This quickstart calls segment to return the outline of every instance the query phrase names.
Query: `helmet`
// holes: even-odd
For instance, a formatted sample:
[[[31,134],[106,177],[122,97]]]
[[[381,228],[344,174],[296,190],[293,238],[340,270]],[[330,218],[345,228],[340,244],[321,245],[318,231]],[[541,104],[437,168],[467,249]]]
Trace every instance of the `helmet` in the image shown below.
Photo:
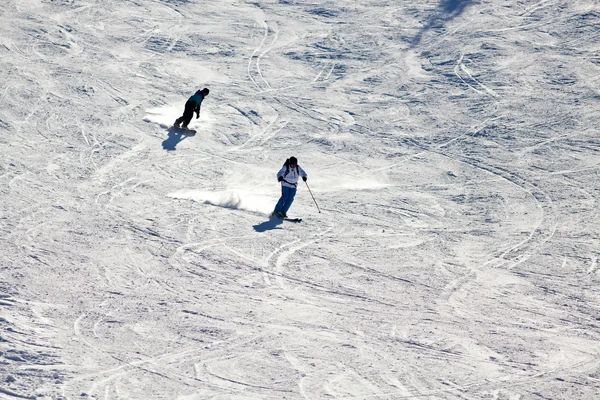
[[[292,165],[297,165],[297,158],[293,156],[289,158],[289,164]]]

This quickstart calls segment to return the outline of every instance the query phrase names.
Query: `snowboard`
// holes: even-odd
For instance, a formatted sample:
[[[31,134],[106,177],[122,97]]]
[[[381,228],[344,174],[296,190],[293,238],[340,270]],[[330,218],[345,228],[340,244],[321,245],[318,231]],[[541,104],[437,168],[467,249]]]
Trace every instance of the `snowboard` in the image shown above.
[[[197,131],[193,129],[185,129],[187,128],[173,126],[173,128],[190,135],[193,135],[197,133]]]

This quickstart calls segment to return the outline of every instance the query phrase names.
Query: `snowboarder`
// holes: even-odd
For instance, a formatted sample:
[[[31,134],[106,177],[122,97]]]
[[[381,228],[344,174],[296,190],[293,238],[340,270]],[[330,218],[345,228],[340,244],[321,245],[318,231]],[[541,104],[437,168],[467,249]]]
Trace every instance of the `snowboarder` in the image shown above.
[[[199,117],[200,111],[200,107],[203,100],[209,93],[208,87],[198,91],[187,100],[184,111],[183,115],[175,121],[174,126],[180,129],[180,124],[183,123],[183,127],[182,125],[181,128],[189,130],[188,125],[191,120],[195,111],[197,120]]]
[[[282,194],[272,214],[273,215],[282,218],[287,218],[287,213],[293,202],[297,188],[298,179],[302,177],[303,181],[307,181],[307,173],[298,165],[296,157],[291,157],[285,161],[283,166],[277,174],[277,179],[281,184]]]

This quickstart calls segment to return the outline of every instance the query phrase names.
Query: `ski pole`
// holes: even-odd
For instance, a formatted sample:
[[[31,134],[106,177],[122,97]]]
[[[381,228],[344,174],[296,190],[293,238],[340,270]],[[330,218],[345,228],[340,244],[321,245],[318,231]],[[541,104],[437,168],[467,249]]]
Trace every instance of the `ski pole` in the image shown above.
[[[309,186],[308,185],[308,184],[305,180],[305,183],[310,194],[317,207],[319,213],[321,213],[320,209]]]

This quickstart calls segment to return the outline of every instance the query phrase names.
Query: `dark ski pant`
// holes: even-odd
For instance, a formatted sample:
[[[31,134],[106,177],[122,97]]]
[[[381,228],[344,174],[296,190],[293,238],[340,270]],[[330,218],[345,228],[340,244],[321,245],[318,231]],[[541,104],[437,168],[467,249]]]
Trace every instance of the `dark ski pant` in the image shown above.
[[[275,207],[274,213],[282,212],[287,214],[287,212],[291,206],[294,200],[295,195],[297,190],[296,188],[292,188],[282,185],[282,194],[278,202]]]
[[[188,100],[185,105],[183,116],[177,119],[175,125],[179,125],[183,123],[183,127],[187,127],[193,117],[194,111],[196,107],[196,103],[193,101]]]

